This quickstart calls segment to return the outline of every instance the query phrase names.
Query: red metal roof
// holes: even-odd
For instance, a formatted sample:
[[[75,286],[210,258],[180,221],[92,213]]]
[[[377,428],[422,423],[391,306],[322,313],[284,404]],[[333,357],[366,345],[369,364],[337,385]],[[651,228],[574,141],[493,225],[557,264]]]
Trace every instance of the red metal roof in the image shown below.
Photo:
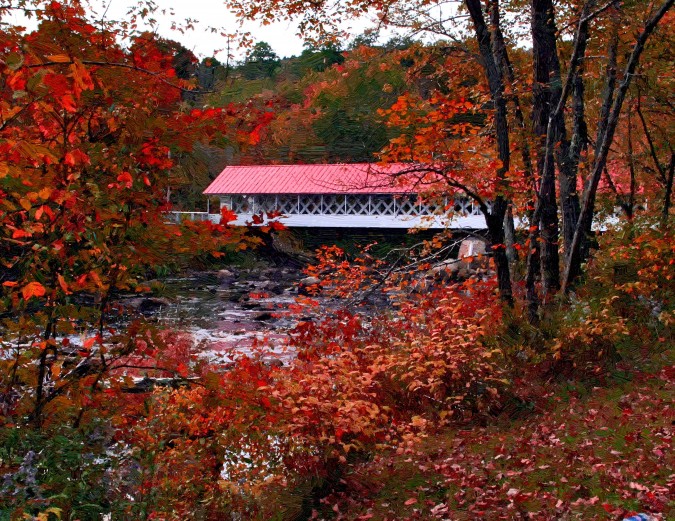
[[[361,163],[355,164],[270,165],[252,166],[227,166],[203,193],[208,195],[221,194],[342,194],[346,193],[365,194],[411,193],[410,183],[405,184],[405,180],[396,178],[395,174],[412,166],[404,164],[392,164],[385,166],[374,164]]]

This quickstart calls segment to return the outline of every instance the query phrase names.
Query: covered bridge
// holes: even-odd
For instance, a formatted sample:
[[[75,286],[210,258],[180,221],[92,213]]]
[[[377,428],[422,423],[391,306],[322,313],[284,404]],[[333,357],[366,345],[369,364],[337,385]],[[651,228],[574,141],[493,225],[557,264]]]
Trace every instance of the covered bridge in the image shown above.
[[[411,166],[402,164],[383,166],[363,163],[357,164],[273,165],[251,166],[227,166],[204,192],[205,196],[219,197],[221,208],[226,207],[238,215],[234,224],[242,225],[252,221],[253,216],[275,211],[281,214],[279,220],[289,227],[358,228],[458,228],[485,229],[485,218],[469,200],[458,198],[451,202],[454,211],[450,217],[444,210],[450,202],[446,198],[430,204],[423,202],[414,186],[403,184],[396,174]]]

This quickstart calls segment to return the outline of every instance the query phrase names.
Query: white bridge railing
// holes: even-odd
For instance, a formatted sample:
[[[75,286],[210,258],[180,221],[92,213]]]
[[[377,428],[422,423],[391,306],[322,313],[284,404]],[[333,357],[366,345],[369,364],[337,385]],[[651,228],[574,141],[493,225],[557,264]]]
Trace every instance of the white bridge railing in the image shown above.
[[[364,216],[380,216],[405,217],[444,215],[449,209],[458,214],[477,216],[481,215],[480,209],[469,199],[460,197],[453,199],[443,198],[431,202],[425,201],[416,194],[306,194],[294,195],[290,194],[270,195],[238,195],[221,195],[221,205],[228,207],[236,214],[254,214],[275,211],[285,215]]]

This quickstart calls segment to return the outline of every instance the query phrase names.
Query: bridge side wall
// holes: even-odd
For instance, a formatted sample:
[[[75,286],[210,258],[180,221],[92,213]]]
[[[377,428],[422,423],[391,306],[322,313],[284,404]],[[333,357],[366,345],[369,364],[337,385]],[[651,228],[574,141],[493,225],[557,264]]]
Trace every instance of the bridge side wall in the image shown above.
[[[447,199],[436,201],[422,201],[416,194],[327,194],[310,194],[250,195],[235,194],[220,196],[221,208],[225,207],[237,214],[238,218],[233,224],[242,225],[253,220],[253,216],[273,212],[280,212],[279,220],[290,227],[351,228],[389,228],[396,229],[421,228],[440,229],[449,227],[456,228],[481,229],[486,227],[484,218],[478,209],[465,199],[456,199],[450,203]]]

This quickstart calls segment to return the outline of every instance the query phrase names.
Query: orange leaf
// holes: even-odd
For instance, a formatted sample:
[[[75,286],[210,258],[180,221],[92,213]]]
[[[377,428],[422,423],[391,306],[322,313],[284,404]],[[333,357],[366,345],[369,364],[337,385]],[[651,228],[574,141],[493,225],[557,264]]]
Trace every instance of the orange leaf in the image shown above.
[[[40,297],[45,295],[46,291],[43,285],[38,282],[31,282],[24,286],[22,290],[22,294],[25,300],[27,300],[33,296]]]
[[[71,292],[68,287],[66,282],[62,275],[58,274],[57,277],[58,282],[62,289],[65,294],[71,294]]]
[[[131,188],[133,180],[133,179],[130,173],[125,171],[118,175],[117,180],[119,182],[124,183],[127,188]]]
[[[17,229],[13,231],[12,236],[13,239],[17,239],[25,237],[31,237],[32,235],[33,234],[22,229]]]
[[[47,56],[47,59],[52,62],[59,63],[69,63],[71,62],[71,58],[67,55],[63,54],[58,54],[60,55],[53,55]]]
[[[99,276],[95,271],[92,271],[88,273],[89,277],[99,288],[103,288],[105,286],[104,285]]]
[[[75,157],[71,152],[67,152],[64,157],[64,164],[65,164],[69,166],[75,166],[76,162]]]
[[[229,209],[227,207],[223,207],[221,210],[221,223],[226,223],[237,220],[237,215]]]
[[[66,94],[60,98],[61,106],[62,104],[63,108],[70,112],[74,112],[77,110],[77,106],[76,106],[73,98],[70,94]]]
[[[286,229],[286,226],[280,222],[278,221],[272,221],[270,224],[272,229],[276,231],[281,231]]]

